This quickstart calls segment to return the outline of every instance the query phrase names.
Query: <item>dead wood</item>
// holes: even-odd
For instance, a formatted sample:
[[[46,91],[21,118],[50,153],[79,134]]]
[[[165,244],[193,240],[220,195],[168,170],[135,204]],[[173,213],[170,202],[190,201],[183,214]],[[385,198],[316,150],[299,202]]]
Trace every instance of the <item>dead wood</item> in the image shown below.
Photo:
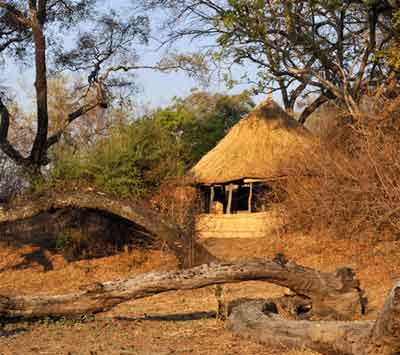
[[[127,201],[116,199],[105,194],[94,191],[84,190],[86,191],[76,191],[61,193],[48,193],[41,197],[3,207],[0,211],[0,225],[9,224],[28,219],[49,211],[53,212],[64,209],[88,209],[100,211],[121,217],[139,226],[160,239],[175,253],[182,267],[188,267],[211,261],[216,259],[191,237],[184,234],[179,226],[158,213],[140,203],[134,203]]]
[[[153,272],[127,279],[91,285],[79,292],[55,296],[34,296],[0,297],[0,316],[6,317],[29,317],[73,315],[87,313],[95,313],[110,309],[120,303],[130,300],[141,298],[168,291],[194,289],[216,284],[239,282],[249,280],[260,280],[270,282],[288,288],[312,304],[310,315],[317,318],[350,319],[361,312],[360,292],[359,283],[352,272],[346,272],[326,273],[298,265],[290,261],[284,264],[273,261],[249,261],[249,262],[203,265],[189,269],[167,272]]]
[[[245,302],[233,308],[227,323],[227,328],[245,337],[249,337],[259,342],[266,344],[297,348],[306,347],[327,355],[391,355],[400,354],[400,283],[398,281],[390,292],[383,309],[376,321],[357,321],[349,322],[327,321],[296,321],[284,319],[270,309],[269,304],[264,300],[260,300]]]

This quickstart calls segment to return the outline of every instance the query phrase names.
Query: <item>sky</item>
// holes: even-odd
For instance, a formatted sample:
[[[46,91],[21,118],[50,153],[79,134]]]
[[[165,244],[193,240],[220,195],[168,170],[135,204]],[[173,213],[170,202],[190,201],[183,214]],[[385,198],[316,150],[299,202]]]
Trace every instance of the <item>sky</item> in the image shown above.
[[[140,103],[154,107],[164,106],[168,105],[173,97],[184,97],[190,94],[191,90],[199,87],[199,83],[189,77],[183,72],[176,72],[168,74],[154,71],[144,70],[137,72],[138,78],[138,84],[143,87],[143,92],[137,95],[137,99]],[[149,46],[142,49],[140,52],[141,61],[146,64],[155,64],[161,57],[163,50],[157,50],[158,42],[151,42]],[[214,92],[220,92],[234,94],[239,93],[247,88],[242,85],[229,90],[223,82],[214,78],[207,90]],[[105,7],[114,8],[116,7],[129,9],[130,4],[134,3],[138,0],[103,0]],[[183,41],[176,44],[175,49],[179,52],[196,51],[196,45],[188,41]],[[161,14],[152,14],[151,20],[153,31],[160,22],[164,20]],[[238,77],[241,71],[238,69],[236,73]],[[156,35],[155,30],[152,35]],[[255,98],[257,102],[260,98]]]
[[[192,89],[199,88],[199,83],[187,76],[184,72],[162,73],[150,70],[140,70],[136,72],[137,78],[137,84],[141,90],[134,96],[133,101],[139,106],[148,109],[167,106],[175,96],[182,97],[189,95]],[[3,85],[13,92],[15,97],[25,110],[31,110],[32,100],[29,99],[29,95],[33,92],[34,72],[33,68],[27,68],[8,61],[3,68],[4,69],[0,77]],[[150,45],[139,49],[140,62],[144,64],[155,64],[161,57],[163,51],[157,50],[157,42],[151,41]],[[223,82],[215,80],[207,89],[208,91],[235,94],[247,88],[243,85],[236,87],[232,90],[228,90]],[[129,7],[133,0],[101,0],[105,9],[117,8],[122,10]],[[197,50],[193,43],[183,42],[175,46],[177,51]],[[157,13],[154,17],[152,14],[153,26],[163,19]],[[236,75],[240,75],[239,68]],[[256,97],[255,102],[261,99]]]

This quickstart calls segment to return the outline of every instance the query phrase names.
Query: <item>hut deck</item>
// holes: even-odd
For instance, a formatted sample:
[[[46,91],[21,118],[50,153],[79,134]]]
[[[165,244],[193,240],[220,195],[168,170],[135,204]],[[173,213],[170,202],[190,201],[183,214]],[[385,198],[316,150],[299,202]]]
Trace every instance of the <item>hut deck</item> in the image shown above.
[[[284,220],[282,212],[277,209],[272,209],[266,212],[248,213],[224,214],[202,214],[197,216],[196,225],[196,233],[198,239],[219,238],[262,238],[271,235],[276,234],[283,225]]]

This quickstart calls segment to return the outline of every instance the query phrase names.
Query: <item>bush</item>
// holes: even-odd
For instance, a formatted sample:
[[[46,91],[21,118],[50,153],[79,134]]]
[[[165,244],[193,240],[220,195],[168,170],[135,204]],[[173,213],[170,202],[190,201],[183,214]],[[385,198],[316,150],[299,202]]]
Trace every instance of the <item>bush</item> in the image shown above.
[[[165,178],[182,174],[183,170],[179,157],[180,151],[165,128],[150,119],[145,118],[128,125],[121,125],[114,128],[108,137],[98,141],[93,147],[73,153],[73,149],[67,145],[55,152],[54,166],[51,171],[52,181],[66,181],[94,185],[101,189],[125,198],[142,198],[155,189],[160,183]]]
[[[57,145],[53,151],[53,165],[50,172],[50,184],[84,184],[94,186],[124,198],[144,198],[156,192],[163,182],[172,178],[180,177],[223,137],[228,129],[250,110],[253,105],[248,93],[232,96],[197,92],[184,99],[176,99],[170,107],[158,110],[136,121],[122,123],[111,129],[107,137],[96,141],[93,146],[67,136],[62,144]]]
[[[55,240],[55,247],[57,251],[61,252],[65,251],[68,247],[70,247],[73,242],[73,238],[72,237],[69,233],[65,232],[61,232],[57,234]]]
[[[291,228],[302,230],[312,228],[331,229],[338,235],[346,236],[372,230],[374,234],[386,231],[395,236],[400,236],[400,116],[400,100],[386,104],[386,110],[375,118],[365,117],[354,125],[343,127],[337,134],[335,141],[321,146],[321,150],[310,156],[300,159],[294,167],[298,173],[288,179],[286,188],[288,193],[288,197],[285,203]]]
[[[251,99],[248,92],[243,92],[238,95],[211,94],[206,92],[196,91],[184,99],[175,98],[171,106],[164,109],[157,110],[152,114],[152,118],[163,127],[173,136],[175,141],[181,148],[181,156],[186,168],[190,168],[218,143],[218,141],[224,137],[231,127],[237,123],[243,116],[250,112],[255,105]]]

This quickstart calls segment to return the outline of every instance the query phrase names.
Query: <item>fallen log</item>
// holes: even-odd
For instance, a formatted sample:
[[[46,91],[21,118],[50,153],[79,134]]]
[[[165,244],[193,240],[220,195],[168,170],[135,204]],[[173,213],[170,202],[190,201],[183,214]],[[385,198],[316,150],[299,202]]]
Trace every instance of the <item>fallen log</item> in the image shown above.
[[[91,285],[78,292],[54,296],[24,296],[12,297],[0,296],[0,316],[7,318],[20,317],[65,316],[105,311],[125,301],[146,297],[168,291],[194,289],[216,284],[232,283],[250,280],[260,280],[270,282],[288,288],[311,304],[310,317],[321,319],[350,319],[362,312],[361,291],[358,280],[354,276],[350,269],[340,269],[334,273],[321,272],[317,270],[298,265],[293,262],[283,262],[277,261],[252,261],[236,263],[223,263],[198,266],[190,269],[166,272],[151,272],[136,277]]]
[[[100,192],[89,190],[80,191],[58,192],[50,192],[29,200],[20,201],[0,208],[0,226],[31,218],[45,212],[54,212],[65,209],[88,209],[103,212],[121,217],[141,227],[164,242],[176,255],[181,267],[188,267],[210,261],[217,260],[204,247],[199,244],[190,236],[185,235],[180,227],[160,214],[145,206],[139,202],[135,204],[130,201],[121,200]]]
[[[393,355],[400,354],[400,282],[397,282],[389,294],[384,307],[376,321],[355,321],[351,322],[329,321],[296,321],[284,319],[278,315],[269,311],[269,305],[265,300],[261,300],[245,302],[233,308],[226,324],[227,329],[262,343],[272,345],[279,345],[290,348],[299,348],[306,347],[317,351],[323,354],[334,355]]]

